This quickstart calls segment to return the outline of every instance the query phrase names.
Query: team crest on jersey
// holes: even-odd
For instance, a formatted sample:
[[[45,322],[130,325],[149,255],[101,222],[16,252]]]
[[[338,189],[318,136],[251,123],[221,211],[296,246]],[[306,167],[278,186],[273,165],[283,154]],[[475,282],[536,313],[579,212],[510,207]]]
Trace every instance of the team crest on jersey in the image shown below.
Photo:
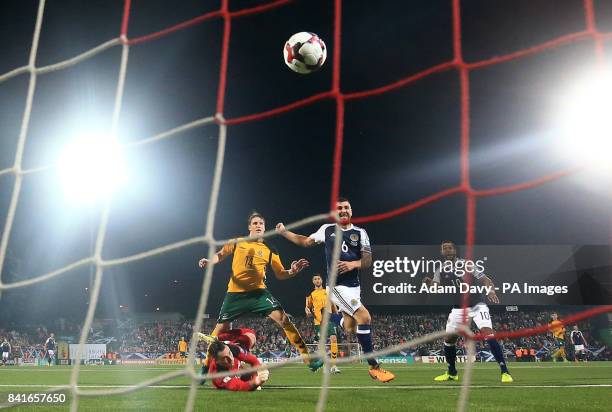
[[[258,250],[257,253],[259,257],[263,257],[263,252],[262,250]]]
[[[350,240],[354,242],[357,242],[359,240],[359,236],[356,234],[354,233],[350,235]]]
[[[351,301],[351,305],[354,306],[356,306],[358,302],[356,299],[352,299]]]

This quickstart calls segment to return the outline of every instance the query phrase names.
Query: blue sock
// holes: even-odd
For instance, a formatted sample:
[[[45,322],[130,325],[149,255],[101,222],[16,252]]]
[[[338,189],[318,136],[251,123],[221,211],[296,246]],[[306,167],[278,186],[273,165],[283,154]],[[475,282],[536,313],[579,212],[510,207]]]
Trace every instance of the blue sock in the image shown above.
[[[456,347],[453,343],[452,345],[445,342],[444,345],[444,352],[445,356],[448,366],[448,373],[451,375],[457,375],[456,364],[455,366],[456,360]]]
[[[342,322],[343,317],[341,314],[337,313],[332,313],[330,314],[330,318],[329,320],[339,327],[342,327],[341,320]]]
[[[372,352],[371,325],[369,324],[358,324],[357,327],[357,336],[358,340],[362,347],[365,354]],[[366,360],[370,366],[375,366],[379,364],[374,358]]]
[[[506,364],[501,347],[497,341],[498,340],[492,339],[487,339],[487,342],[494,357],[500,366],[502,374],[503,373],[508,373],[507,365]]]

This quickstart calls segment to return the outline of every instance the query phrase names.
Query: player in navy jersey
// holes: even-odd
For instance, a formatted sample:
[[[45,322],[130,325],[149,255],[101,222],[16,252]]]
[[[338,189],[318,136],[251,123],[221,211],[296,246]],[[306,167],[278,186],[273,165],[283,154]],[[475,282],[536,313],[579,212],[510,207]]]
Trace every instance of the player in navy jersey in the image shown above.
[[[48,365],[49,366],[51,366],[53,361],[56,349],[56,343],[53,332],[51,333],[49,337],[47,339],[44,345],[45,350],[47,355]]]
[[[467,272],[465,268],[465,261],[457,258],[457,249],[454,243],[450,241],[444,241],[441,245],[441,253],[444,260],[442,268],[435,272],[433,279],[426,277],[422,281],[434,287],[442,287],[451,292],[444,295],[452,301],[453,307],[447,321],[446,333],[454,333],[445,338],[444,345],[444,352],[448,367],[447,372],[435,378],[434,381],[458,381],[458,375],[455,364],[456,360],[456,343],[458,335],[454,334],[458,327],[463,324],[464,312],[462,308],[463,298],[460,285],[467,282],[463,279]],[[494,357],[500,366],[501,372],[501,382],[506,383],[514,382],[509,372],[503,354],[501,346],[492,336],[493,332],[489,309],[484,301],[488,300],[493,303],[499,303],[499,299],[496,295],[493,282],[482,271],[474,270],[473,277],[481,285],[488,287],[488,293],[469,293],[467,307],[467,326],[473,319],[480,332],[484,335]],[[443,270],[449,267],[453,270]],[[452,261],[452,265],[445,264]]]
[[[7,361],[8,361],[10,356],[11,350],[11,346],[7,339],[5,338],[0,345],[0,351],[2,355],[2,365],[5,366]]]
[[[365,230],[351,224],[352,212],[350,202],[344,198],[339,198],[337,204],[338,224],[324,224],[314,233],[309,236],[300,235],[287,230],[282,223],[277,224],[276,230],[286,238],[299,246],[308,247],[324,243],[328,274],[331,270],[336,227],[340,227],[342,235],[342,241],[340,255],[337,267],[338,273],[336,285],[330,294],[331,301],[339,308],[343,315],[331,314],[330,320],[344,328],[347,332],[356,333],[365,354],[372,352],[371,321],[370,313],[361,302],[359,273],[361,269],[371,266],[372,260],[370,241]],[[370,366],[369,374],[372,378],[385,383],[395,378],[392,373],[382,369],[376,359],[367,359]]]
[[[587,343],[585,338],[581,331],[579,330],[577,325],[574,325],[572,330],[570,334],[570,338],[574,346],[574,357],[576,364],[581,357],[584,362],[588,362],[587,361],[586,347]]]

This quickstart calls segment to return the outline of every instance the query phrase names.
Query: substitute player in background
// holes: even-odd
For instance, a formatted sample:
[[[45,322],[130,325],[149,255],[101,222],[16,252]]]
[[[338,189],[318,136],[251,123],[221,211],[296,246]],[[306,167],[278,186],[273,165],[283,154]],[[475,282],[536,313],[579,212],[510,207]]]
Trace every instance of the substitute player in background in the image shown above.
[[[188,348],[188,343],[186,342],[184,337],[181,337],[178,343],[178,351],[180,355],[181,358],[185,358],[187,354],[186,355]]]
[[[558,357],[562,358],[564,362],[568,362],[566,353],[565,348],[565,334],[566,330],[562,322],[558,321],[558,315],[555,311],[551,315],[551,321],[549,325],[549,328],[551,331],[556,344],[557,349],[552,355],[553,362],[557,362]]]
[[[11,350],[11,346],[9,342],[8,342],[6,338],[5,337],[0,345],[0,351],[2,355],[2,365],[5,366],[7,361],[8,361],[10,356]]]
[[[314,327],[317,334],[317,339],[320,339],[320,326],[323,314],[323,310],[326,308],[328,300],[327,297],[327,291],[323,286],[322,278],[319,274],[315,274],[312,279],[314,290],[306,297],[305,310],[306,317],[313,316],[314,320]],[[341,372],[339,368],[335,364],[338,352],[338,345],[335,326],[333,322],[328,322],[328,331],[327,335],[329,338],[332,367],[330,369],[331,373],[336,374]],[[331,309],[333,313],[336,313],[335,305],[332,305]]]
[[[314,233],[309,236],[300,235],[287,230],[282,223],[277,224],[276,230],[286,238],[297,245],[305,247],[311,247],[317,244],[324,244],[327,263],[328,275],[333,261],[333,254],[336,226],[338,225],[342,232],[342,241],[340,255],[337,265],[338,274],[336,285],[332,291],[331,300],[343,313],[342,317],[337,314],[330,316],[331,320],[342,327],[348,332],[356,332],[359,341],[365,354],[372,353],[371,317],[369,312],[361,302],[359,277],[361,269],[371,266],[372,258],[369,238],[365,230],[355,226],[351,223],[352,213],[351,204],[347,198],[339,198],[336,204],[338,216],[338,224],[324,224]],[[369,374],[374,379],[383,382],[391,381],[395,377],[392,373],[382,369],[376,359],[371,358],[367,360],[370,367]]]
[[[209,359],[209,373],[228,371],[234,371],[239,372],[240,368],[240,363],[244,362],[254,367],[261,365],[257,357],[249,352],[256,342],[256,336],[254,330],[244,328],[242,329],[234,329],[222,332],[215,338],[205,338],[209,343],[207,354],[207,359]],[[261,389],[261,385],[267,381],[269,376],[268,370],[259,370],[261,371],[246,374],[215,378],[212,382],[217,389],[224,389],[232,391],[250,391]]]
[[[243,315],[252,313],[270,317],[280,326],[291,343],[301,354],[305,362],[311,370],[315,371],[323,365],[323,361],[319,359],[311,359],[306,345],[297,329],[285,312],[281,305],[267,289],[265,282],[267,268],[270,267],[278,280],[290,279],[310,264],[305,258],[292,262],[289,270],[285,269],[277,252],[272,249],[258,237],[263,235],[265,231],[265,221],[263,216],[255,211],[248,218],[249,237],[256,238],[252,240],[236,239],[224,245],[222,249],[213,256],[212,263],[216,264],[233,255],[232,264],[232,273],[228,285],[228,289],[221,308],[217,324],[211,335],[216,336],[220,333],[230,329],[230,322]],[[200,268],[205,268],[209,262],[205,257],[199,261]]]
[[[51,366],[54,359],[56,347],[57,347],[56,342],[54,337],[54,333],[50,333],[50,335],[47,339],[44,345],[44,348],[46,353],[48,364],[48,366]]]
[[[588,362],[587,357],[586,349],[587,343],[582,332],[578,329],[578,325],[574,325],[572,330],[570,334],[570,338],[574,346],[574,358],[576,363],[578,363],[580,357],[584,362]]]
[[[464,283],[465,270],[458,268],[464,264],[457,264],[462,261],[457,258],[457,249],[454,243],[450,241],[443,241],[441,245],[441,254],[444,260],[453,262],[453,271],[437,270],[432,279],[427,277],[422,280],[425,284],[436,286],[453,286],[456,292],[448,297],[453,301],[453,307],[447,321],[446,332],[454,334],[446,336],[444,343],[444,352],[448,367],[447,372],[434,378],[435,381],[458,381],[458,373],[456,369],[456,342],[459,336],[455,333],[459,326],[463,324],[464,312],[462,308],[463,296],[460,292],[459,284]],[[486,298],[481,294],[470,293],[467,304],[467,327],[473,319],[480,332],[485,336],[491,352],[501,368],[501,382],[506,383],[514,382],[508,370],[501,347],[493,335],[492,322],[490,316],[489,309],[485,302],[488,298],[491,303],[499,303],[499,299],[494,290],[494,284],[484,273],[476,271],[472,275],[481,284],[490,288]]]

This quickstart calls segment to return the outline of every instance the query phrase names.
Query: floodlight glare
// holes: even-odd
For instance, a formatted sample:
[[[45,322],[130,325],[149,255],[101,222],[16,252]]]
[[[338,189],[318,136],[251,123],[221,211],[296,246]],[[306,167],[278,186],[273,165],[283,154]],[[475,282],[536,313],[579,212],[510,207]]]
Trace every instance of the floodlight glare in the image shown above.
[[[577,83],[563,98],[563,105],[558,122],[560,126],[561,139],[559,147],[563,150],[564,154],[573,160],[588,167],[592,166],[610,168],[612,161],[612,72],[599,70],[592,73],[583,80]]]
[[[95,201],[111,194],[113,190],[125,181],[125,166],[123,161],[122,150],[116,138],[108,135],[89,134],[80,137],[66,146],[59,158],[58,169],[64,192],[71,200],[79,202],[90,202]]]

